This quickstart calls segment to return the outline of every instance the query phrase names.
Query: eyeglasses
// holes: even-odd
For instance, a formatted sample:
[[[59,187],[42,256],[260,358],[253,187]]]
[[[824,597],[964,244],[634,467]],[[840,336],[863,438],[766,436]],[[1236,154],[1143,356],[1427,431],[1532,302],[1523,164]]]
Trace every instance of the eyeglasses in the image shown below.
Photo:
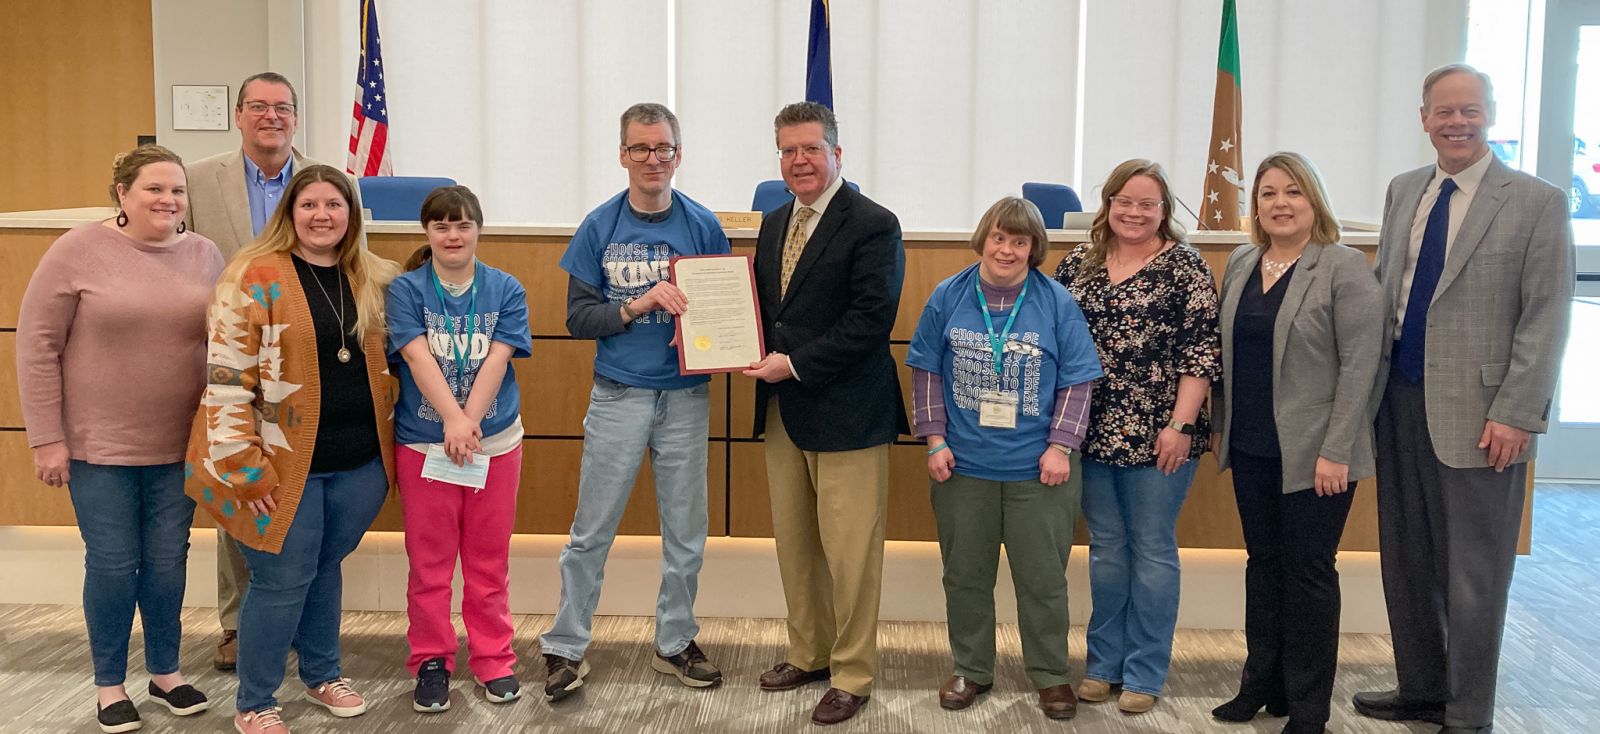
[[[268,110],[275,111],[278,117],[283,118],[293,117],[296,112],[296,107],[292,104],[281,104],[271,105],[261,102],[247,102],[242,106],[252,115],[258,117],[265,116]]]
[[[802,154],[808,158],[817,158],[822,156],[828,149],[822,145],[812,144],[798,147],[789,147],[780,149],[776,152],[781,160],[791,160],[798,154]]]
[[[635,162],[646,162],[653,151],[657,160],[664,163],[673,161],[679,149],[677,146],[663,144],[652,147],[640,144],[624,147],[629,159]]]
[[[1159,200],[1140,200],[1136,201],[1127,197],[1117,196],[1113,196],[1110,201],[1113,207],[1123,209],[1134,209],[1142,213],[1150,213],[1162,208],[1163,202]]]

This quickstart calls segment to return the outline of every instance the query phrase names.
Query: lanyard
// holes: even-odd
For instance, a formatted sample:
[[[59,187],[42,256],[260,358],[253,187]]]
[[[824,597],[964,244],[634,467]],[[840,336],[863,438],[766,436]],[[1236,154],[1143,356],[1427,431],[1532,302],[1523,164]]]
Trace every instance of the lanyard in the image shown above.
[[[480,276],[481,263],[475,262],[473,283],[470,289],[469,312],[464,314],[463,327],[465,339],[458,341],[454,325],[449,312],[445,293],[435,268],[429,267],[434,287],[440,302],[441,311],[444,315],[445,328],[449,337],[449,353],[458,368],[458,387],[464,387],[464,379],[470,359],[472,336],[475,332],[475,323],[477,319],[477,298]],[[459,342],[465,340],[465,346]],[[462,396],[455,396],[459,401]]]
[[[1022,289],[1012,308],[1001,333],[997,335],[993,327],[993,323],[981,285],[981,279],[975,277],[974,281],[977,298],[984,320],[994,357],[994,367],[997,375],[1003,374],[1003,366],[1005,335],[1009,334],[1028,290],[1028,278],[1024,279]]]

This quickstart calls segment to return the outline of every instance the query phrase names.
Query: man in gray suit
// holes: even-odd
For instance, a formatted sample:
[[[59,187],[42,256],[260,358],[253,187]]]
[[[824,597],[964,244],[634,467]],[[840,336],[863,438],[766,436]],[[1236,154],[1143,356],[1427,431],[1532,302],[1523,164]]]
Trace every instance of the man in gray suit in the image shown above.
[[[273,72],[261,72],[245,79],[236,98],[235,122],[243,140],[241,148],[197,161],[186,166],[189,205],[186,219],[188,227],[214,241],[226,259],[256,239],[270,218],[295,171],[319,163],[300,154],[292,145],[298,121],[298,96],[288,78]],[[232,537],[218,530],[218,610],[223,633],[213,663],[218,670],[233,671],[236,664],[236,636],[239,604],[249,584],[249,570]],[[360,211],[359,193],[351,208]]]
[[[1424,81],[1421,123],[1438,153],[1436,164],[1396,176],[1389,187],[1376,267],[1389,309],[1376,429],[1379,518],[1382,571],[1396,663],[1398,690],[1356,694],[1353,705],[1360,714],[1381,719],[1441,723],[1443,733],[1491,732],[1499,651],[1535,433],[1545,432],[1567,333],[1575,267],[1565,192],[1539,179],[1507,168],[1491,154],[1484,134],[1495,118],[1490,79],[1471,67],[1457,63],[1434,71]]]

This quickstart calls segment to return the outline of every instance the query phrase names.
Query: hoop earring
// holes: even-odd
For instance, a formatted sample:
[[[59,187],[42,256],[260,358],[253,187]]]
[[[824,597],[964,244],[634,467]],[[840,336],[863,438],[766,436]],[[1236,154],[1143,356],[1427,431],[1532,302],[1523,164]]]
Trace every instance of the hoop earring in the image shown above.
[[[125,211],[120,211],[120,209],[114,221],[119,228],[124,228],[129,224],[129,220]]]
[[[180,221],[177,227],[176,232],[181,235],[186,232],[186,221]]]

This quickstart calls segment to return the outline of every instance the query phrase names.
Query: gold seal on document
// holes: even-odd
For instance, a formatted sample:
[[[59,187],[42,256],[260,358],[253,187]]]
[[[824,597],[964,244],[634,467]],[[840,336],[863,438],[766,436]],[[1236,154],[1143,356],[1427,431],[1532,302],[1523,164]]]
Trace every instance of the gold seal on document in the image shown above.
[[[697,350],[704,352],[709,350],[712,345],[712,339],[708,336],[702,335],[695,338],[694,345]]]

